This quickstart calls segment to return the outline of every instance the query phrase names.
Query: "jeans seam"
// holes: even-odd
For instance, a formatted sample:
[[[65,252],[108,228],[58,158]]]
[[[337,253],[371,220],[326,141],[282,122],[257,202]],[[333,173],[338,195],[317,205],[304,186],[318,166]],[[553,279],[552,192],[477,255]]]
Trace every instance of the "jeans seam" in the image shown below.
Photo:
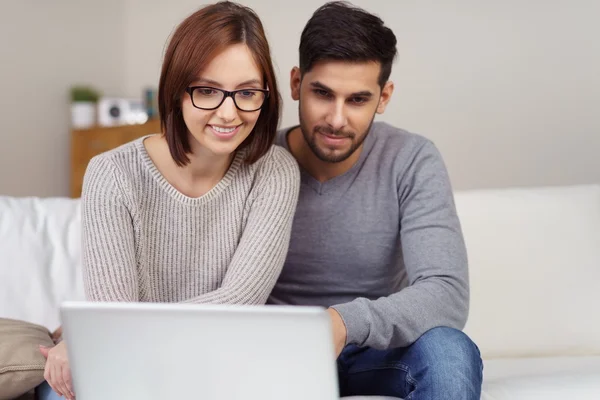
[[[380,365],[376,367],[361,368],[351,372],[348,371],[347,374],[350,375],[376,370],[391,369],[398,369],[404,371],[406,374],[406,380],[413,389],[406,398],[405,400],[410,400],[412,397],[412,393],[416,387],[418,382],[411,376],[409,367],[407,365],[400,363],[394,363],[390,364],[386,364]]]

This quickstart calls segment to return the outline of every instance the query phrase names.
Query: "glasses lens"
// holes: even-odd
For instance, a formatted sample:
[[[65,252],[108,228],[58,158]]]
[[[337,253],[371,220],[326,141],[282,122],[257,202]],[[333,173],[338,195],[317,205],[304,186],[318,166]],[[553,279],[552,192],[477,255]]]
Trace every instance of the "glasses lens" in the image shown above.
[[[217,107],[221,102],[225,93],[221,92],[212,88],[204,87],[194,88],[193,95],[193,104],[197,107],[204,108],[208,109]]]
[[[235,100],[238,107],[242,110],[247,111],[251,111],[258,110],[262,106],[264,102],[266,97],[265,93],[261,91],[248,89],[249,90],[243,90],[235,94]]]

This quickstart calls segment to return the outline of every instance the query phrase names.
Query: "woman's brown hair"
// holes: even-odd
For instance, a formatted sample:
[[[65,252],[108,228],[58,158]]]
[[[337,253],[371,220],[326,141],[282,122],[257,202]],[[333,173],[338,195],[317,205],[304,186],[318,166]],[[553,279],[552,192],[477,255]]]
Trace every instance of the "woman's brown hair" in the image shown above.
[[[254,56],[256,64],[262,69],[264,83],[270,91],[253,130],[239,148],[248,148],[246,163],[254,163],[267,152],[274,140],[279,121],[281,102],[268,44],[261,21],[252,9],[229,1],[223,1],[204,7],[187,17],[175,30],[165,53],[158,90],[158,104],[162,130],[166,138],[173,159],[180,167],[190,162],[188,155],[191,151],[187,128],[182,115],[181,100],[187,86],[196,79],[201,70],[218,54],[229,46],[242,43],[247,45]]]

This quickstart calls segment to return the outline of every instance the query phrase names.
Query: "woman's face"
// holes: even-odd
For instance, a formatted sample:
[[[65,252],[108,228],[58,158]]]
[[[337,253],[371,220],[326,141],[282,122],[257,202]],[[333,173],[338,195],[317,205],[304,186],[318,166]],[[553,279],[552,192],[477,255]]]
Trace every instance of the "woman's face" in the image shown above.
[[[261,70],[255,62],[249,48],[244,44],[237,44],[229,47],[214,58],[189,87],[201,86],[193,91],[193,102],[189,93],[184,93],[182,100],[182,107],[183,117],[189,132],[193,152],[199,147],[216,155],[230,155],[249,135],[253,129],[260,114],[260,109],[256,111],[242,111],[235,106],[233,97],[226,97],[218,108],[211,110],[198,109],[197,105],[203,108],[213,108],[223,99],[223,93],[215,89],[230,91],[245,89],[238,93],[235,98],[238,105],[246,110],[259,108],[263,101],[264,96],[262,92],[253,91],[253,89],[264,89]]]

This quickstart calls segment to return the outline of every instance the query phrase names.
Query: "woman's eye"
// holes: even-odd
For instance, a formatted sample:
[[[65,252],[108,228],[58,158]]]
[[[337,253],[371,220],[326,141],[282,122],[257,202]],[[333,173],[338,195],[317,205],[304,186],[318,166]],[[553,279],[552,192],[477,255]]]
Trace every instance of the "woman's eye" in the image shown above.
[[[242,97],[253,97],[255,95],[254,91],[241,91],[243,92],[239,92]]]

